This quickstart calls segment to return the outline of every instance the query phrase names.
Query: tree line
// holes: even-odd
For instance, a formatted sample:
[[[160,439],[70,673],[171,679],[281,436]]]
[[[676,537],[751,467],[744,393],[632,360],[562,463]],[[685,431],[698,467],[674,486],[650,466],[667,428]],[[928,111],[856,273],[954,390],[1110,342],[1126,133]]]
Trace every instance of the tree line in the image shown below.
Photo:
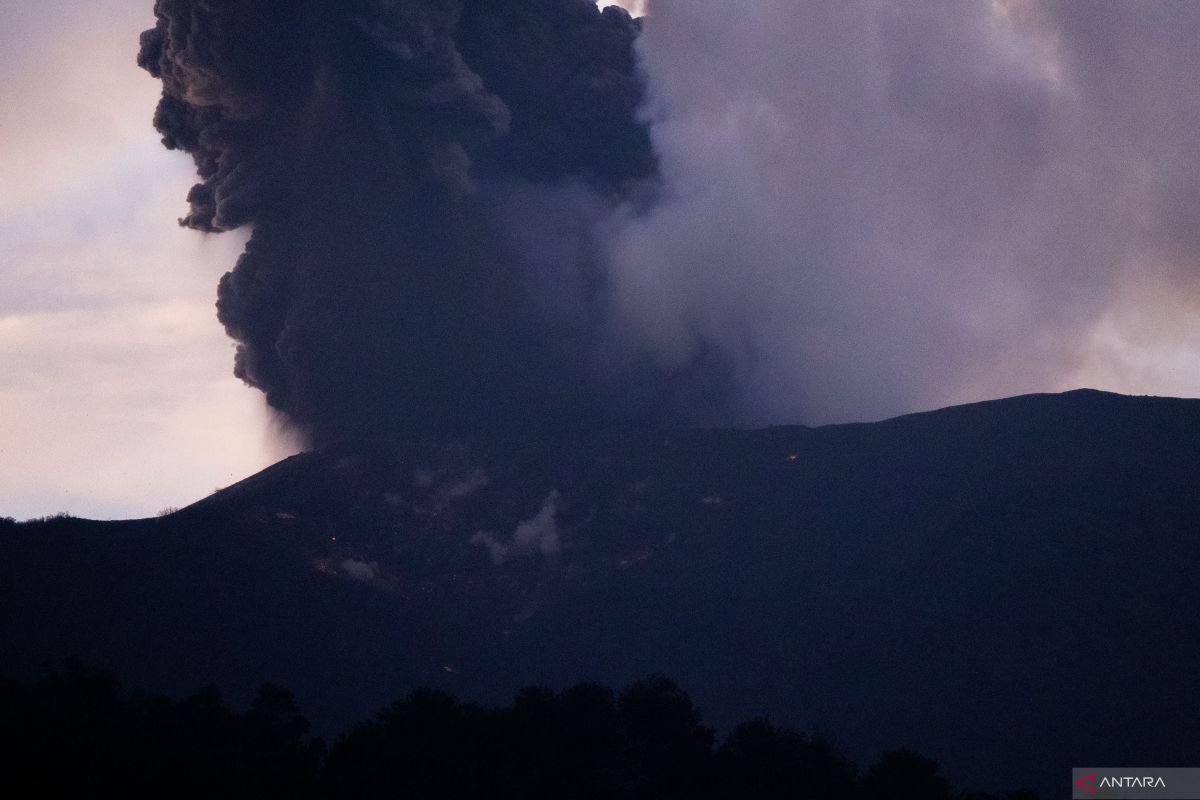
[[[0,759],[7,784],[32,786],[39,796],[194,798],[383,798],[409,800],[476,798],[612,800],[723,800],[737,798],[808,798],[832,800],[1037,800],[1032,793],[1018,791],[999,796],[973,792],[954,792],[933,761],[907,749],[888,752],[863,772],[824,738],[800,734],[759,718],[739,725],[720,741],[685,692],[665,677],[646,678],[617,693],[597,684],[582,684],[560,691],[535,687],[522,690],[508,707],[492,708],[461,702],[442,692],[421,689],[381,710],[374,718],[354,725],[330,743],[314,737],[288,689],[264,684],[248,709],[239,713],[226,707],[219,692],[210,686],[180,700],[125,691],[113,675],[69,661],[34,682],[0,681]]]

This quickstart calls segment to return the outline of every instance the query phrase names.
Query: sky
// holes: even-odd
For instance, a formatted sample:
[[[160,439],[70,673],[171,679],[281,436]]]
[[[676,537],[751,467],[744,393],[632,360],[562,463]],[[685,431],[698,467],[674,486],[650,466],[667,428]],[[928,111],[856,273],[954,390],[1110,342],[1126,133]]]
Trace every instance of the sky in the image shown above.
[[[1190,95],[1200,69],[1193,45],[1200,5],[1170,2],[1089,4],[1023,1],[797,4],[791,0],[650,0],[639,53],[649,93],[644,116],[660,159],[663,189],[654,207],[636,214],[618,209],[605,219],[616,317],[667,366],[688,361],[705,340],[719,342],[734,365],[743,394],[737,424],[869,420],[966,401],[1084,386],[1136,394],[1200,396],[1200,325],[1197,307],[1200,100]],[[147,0],[0,2],[0,514],[21,518],[63,511],[96,518],[145,516],[192,501],[268,465],[299,446],[272,422],[260,394],[232,376],[232,346],[214,317],[215,286],[246,242],[243,231],[208,235],[177,227],[194,174],[190,158],[164,149],[150,121],[161,86],[134,64],[138,33],[154,23]]]
[[[150,122],[160,89],[134,62],[139,32],[154,22],[150,2],[119,0],[95,3],[54,0],[38,4],[0,0],[0,327],[0,516],[23,518],[64,512],[98,518],[153,515],[165,507],[185,505],[274,462],[290,448],[274,434],[260,394],[242,385],[231,373],[231,345],[213,315],[214,285],[241,249],[235,238],[206,237],[176,226],[193,173],[188,158],[165,150]]]

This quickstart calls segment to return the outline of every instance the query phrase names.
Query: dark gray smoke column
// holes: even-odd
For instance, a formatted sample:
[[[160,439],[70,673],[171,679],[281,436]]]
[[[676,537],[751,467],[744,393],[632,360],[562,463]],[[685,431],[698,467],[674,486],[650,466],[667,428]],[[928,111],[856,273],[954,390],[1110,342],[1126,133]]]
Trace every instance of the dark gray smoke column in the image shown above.
[[[414,431],[471,431],[585,424],[719,407],[719,379],[704,355],[669,377],[613,334],[596,230],[616,207],[652,190],[657,166],[646,131],[634,116],[642,95],[631,50],[640,25],[617,7],[598,12],[591,0],[263,0],[233,3],[158,0],[158,26],[143,34],[139,64],[164,83],[155,122],[167,146],[193,154],[201,181],[189,193],[190,212],[181,223],[205,232],[254,226],[245,254],[219,285],[218,316],[238,345],[235,369],[314,442],[375,440]]]

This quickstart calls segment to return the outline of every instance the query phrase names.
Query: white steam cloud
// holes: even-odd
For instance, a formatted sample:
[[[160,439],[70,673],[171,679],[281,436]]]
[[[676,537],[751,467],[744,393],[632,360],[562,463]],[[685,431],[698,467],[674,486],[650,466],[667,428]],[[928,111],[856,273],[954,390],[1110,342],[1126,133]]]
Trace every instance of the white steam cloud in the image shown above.
[[[651,0],[639,49],[651,96],[647,111],[666,186],[658,203],[617,223],[610,250],[616,314],[662,365],[681,367],[706,346],[716,345],[735,366],[743,422],[821,422],[874,418],[966,400],[1088,384],[1125,391],[1199,393],[1197,269],[1200,259],[1200,96],[1199,3],[1077,3],[1042,0],[901,0],[825,3]]]
[[[379,566],[377,562],[366,562],[353,559],[347,559],[341,562],[340,567],[347,576],[352,579],[364,582],[369,582],[375,580],[379,575]]]
[[[559,553],[562,547],[562,535],[558,523],[558,513],[561,497],[559,491],[553,490],[547,497],[538,513],[533,517],[518,524],[511,538],[507,540],[500,539],[490,532],[479,532],[472,537],[471,542],[483,546],[488,550],[493,562],[498,565],[507,562],[513,558],[537,554],[552,555]]]

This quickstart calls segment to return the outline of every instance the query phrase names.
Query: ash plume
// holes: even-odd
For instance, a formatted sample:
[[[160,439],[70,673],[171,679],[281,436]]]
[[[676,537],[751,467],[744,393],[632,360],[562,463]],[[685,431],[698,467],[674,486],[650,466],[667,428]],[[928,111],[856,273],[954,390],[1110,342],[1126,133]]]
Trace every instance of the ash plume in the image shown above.
[[[615,235],[609,267],[623,318],[661,358],[685,360],[716,341],[736,374],[739,421],[750,424],[865,420],[999,396],[1088,386],[1130,392],[1196,394],[1200,335],[1200,163],[1198,159],[1200,3],[1082,3],[1065,0],[855,0],[848,2],[652,0],[637,48],[648,87],[645,113],[664,180],[656,202]]]
[[[591,0],[268,0],[225,4],[194,0],[157,0],[157,25],[143,34],[138,63],[164,84],[155,120],[165,146],[192,154],[198,174],[182,224],[206,233],[251,227],[247,249],[218,286],[218,317],[238,345],[234,371],[317,446],[340,441],[372,441],[418,431],[451,432],[592,424],[624,419],[699,418],[723,407],[724,372],[712,350],[665,369],[614,328],[600,237],[620,209],[634,208],[654,193],[658,163],[637,113],[643,94],[632,49],[641,24],[616,6],[599,12]]]
[[[1199,178],[1194,151],[1200,105],[1189,88],[1200,71],[1192,41],[1200,26],[1200,6],[1170,3],[1145,14],[1117,3],[1086,13],[1058,0],[731,4],[717,0],[652,0],[642,23],[614,5],[599,12],[591,0],[378,0],[218,3],[159,0],[159,25],[144,36],[141,63],[164,83],[157,121],[167,145],[193,154],[200,176],[183,223],[204,232],[250,227],[247,252],[220,285],[218,315],[239,346],[235,369],[317,445],[411,432],[551,429],[622,421],[754,424],[864,420],[1002,395],[1090,386],[1119,390],[1195,392]]]

